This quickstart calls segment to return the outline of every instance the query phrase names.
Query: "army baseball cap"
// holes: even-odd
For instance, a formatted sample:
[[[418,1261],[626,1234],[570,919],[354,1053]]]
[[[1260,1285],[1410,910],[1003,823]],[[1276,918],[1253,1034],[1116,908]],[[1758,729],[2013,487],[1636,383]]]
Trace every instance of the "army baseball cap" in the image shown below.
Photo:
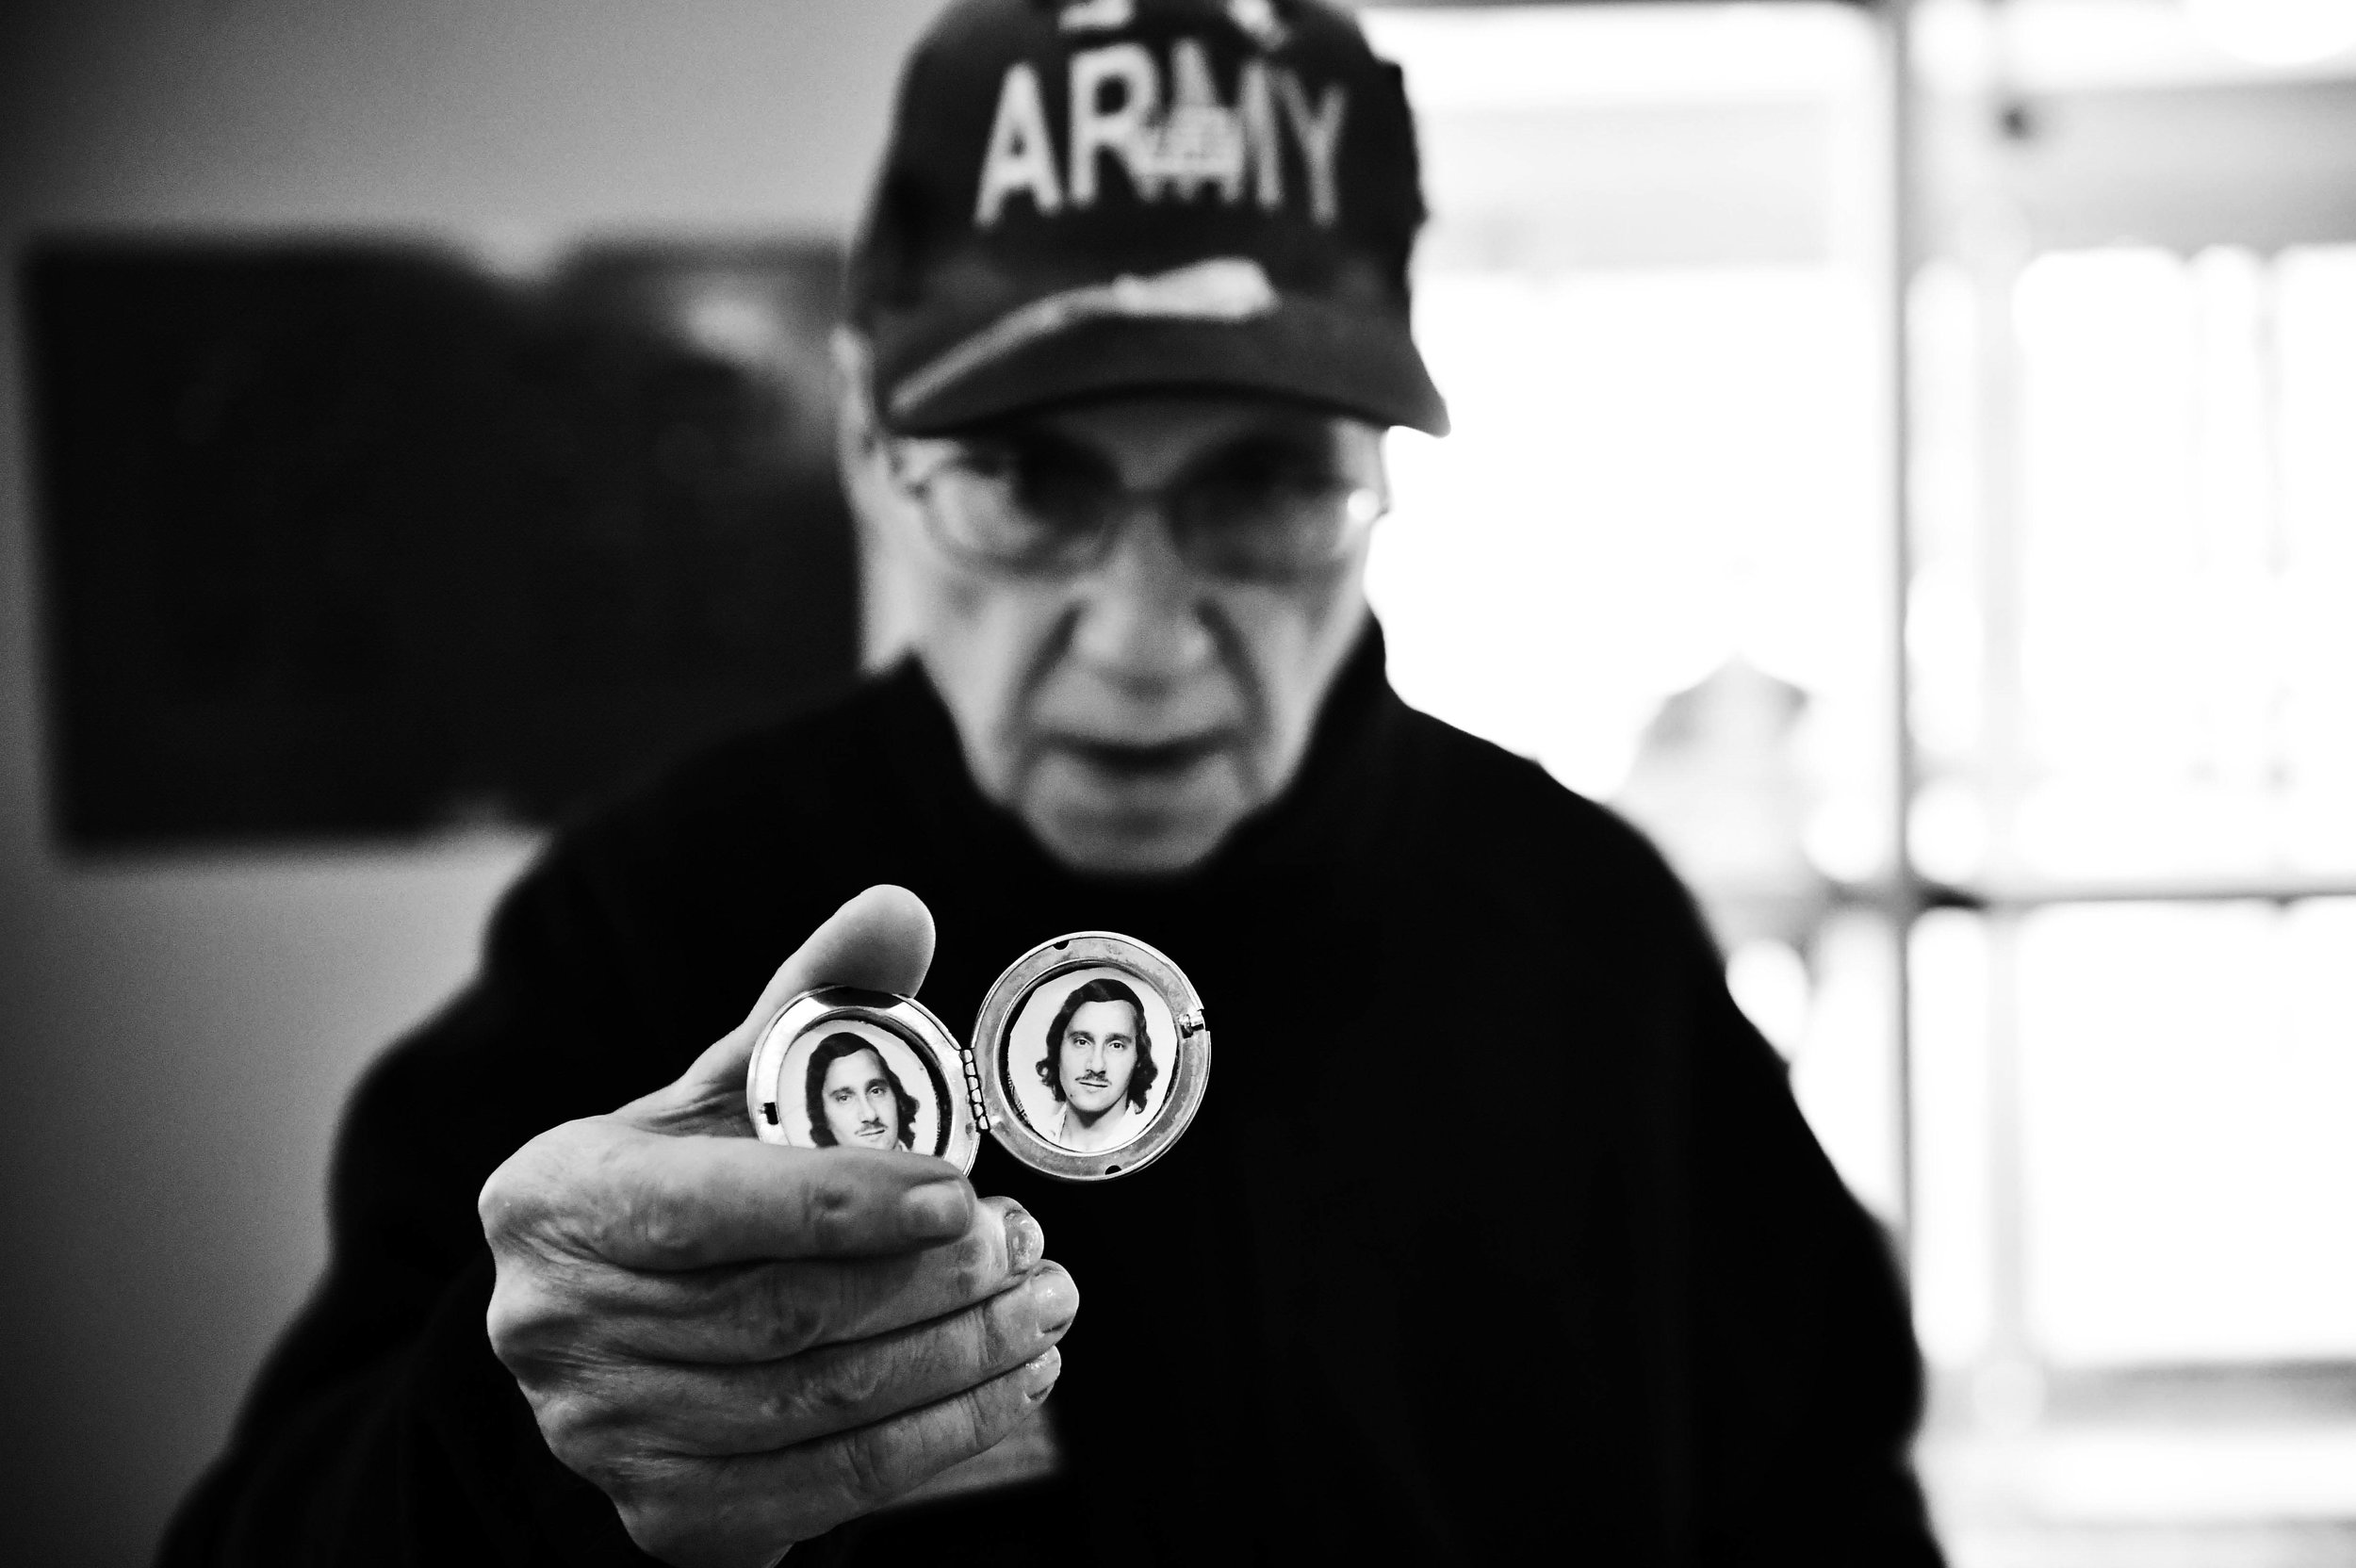
[[[1398,67],[1376,57],[1349,15],[1308,0],[959,0],[911,53],[901,81],[886,158],[849,264],[847,316],[870,339],[875,404],[885,427],[904,434],[936,434],[1047,403],[1123,391],[1203,389],[1264,393],[1443,434],[1448,416],[1410,335],[1408,259],[1424,213],[1413,122]]]

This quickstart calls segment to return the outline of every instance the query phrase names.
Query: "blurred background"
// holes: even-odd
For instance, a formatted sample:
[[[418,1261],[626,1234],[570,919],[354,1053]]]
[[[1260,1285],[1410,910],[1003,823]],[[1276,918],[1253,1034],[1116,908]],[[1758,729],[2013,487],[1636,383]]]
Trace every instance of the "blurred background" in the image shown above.
[[[1393,438],[1400,507],[1378,535],[1372,581],[1402,694],[1637,817],[1705,894],[1738,998],[1790,1060],[1800,1101],[1848,1182],[1903,1241],[1935,1389],[1921,1461],[1958,1564],[2356,1563],[2356,0],[1925,0],[1910,7],[1755,2],[1366,8],[1420,107],[1433,224],[1418,260],[1418,335],[1458,420],[1449,439]],[[893,651],[827,471],[823,335],[897,62],[931,0],[709,0],[696,7],[92,0],[11,7],[0,38],[0,1018],[1,1560],[139,1562],[323,1259],[322,1173],[339,1103],[365,1062],[464,978],[487,906],[556,821],[697,740],[807,701]]]

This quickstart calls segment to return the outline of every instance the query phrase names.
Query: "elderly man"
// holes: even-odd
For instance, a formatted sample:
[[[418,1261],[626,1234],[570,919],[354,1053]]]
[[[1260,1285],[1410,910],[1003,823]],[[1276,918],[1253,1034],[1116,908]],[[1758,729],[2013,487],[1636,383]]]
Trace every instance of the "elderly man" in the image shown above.
[[[1384,497],[1383,429],[1446,425],[1408,331],[1407,258],[1423,212],[1404,94],[1345,16],[1301,0],[964,0],[914,54],[854,272],[843,350],[844,478],[914,637],[911,658],[843,703],[699,758],[645,796],[562,838],[499,909],[478,981],[361,1088],[336,1160],[331,1274],[266,1369],[228,1452],[175,1525],[171,1561],[771,1563],[1375,1561],[1936,1562],[1906,1454],[1921,1380],[1884,1244],[1809,1139],[1773,1055],[1732,1005],[1691,903],[1641,839],[1537,769],[1405,708],[1391,692],[1361,584]],[[791,994],[825,983],[924,995],[963,1035],[996,971],[1036,941],[1082,927],[1131,932],[1182,962],[1218,1021],[1219,1073],[1184,1141],[1133,1180],[1060,1185],[986,1148],[972,1178],[898,1150],[778,1148],[748,1136],[742,1081],[758,1027]],[[1399,1139],[1471,995],[1513,996],[1480,1055],[1529,1114],[1496,1139]],[[1021,1486],[895,1511],[895,1499],[1027,1422],[1051,1389],[1061,1466]]]

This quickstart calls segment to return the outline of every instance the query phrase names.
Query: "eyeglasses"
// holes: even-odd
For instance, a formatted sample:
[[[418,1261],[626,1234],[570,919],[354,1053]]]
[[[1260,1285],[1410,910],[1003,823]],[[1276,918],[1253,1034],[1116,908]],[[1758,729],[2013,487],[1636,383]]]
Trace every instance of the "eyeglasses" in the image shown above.
[[[985,569],[1021,576],[1070,576],[1105,560],[1124,522],[1142,509],[1158,513],[1182,561],[1206,576],[1237,581],[1280,582],[1307,577],[1348,557],[1388,508],[1383,491],[1363,478],[1340,472],[1335,453],[1296,440],[1247,441],[1221,449],[1167,485],[1142,489],[1123,485],[1095,455],[1055,439],[892,443],[893,482],[919,506],[934,540],[954,556]]]

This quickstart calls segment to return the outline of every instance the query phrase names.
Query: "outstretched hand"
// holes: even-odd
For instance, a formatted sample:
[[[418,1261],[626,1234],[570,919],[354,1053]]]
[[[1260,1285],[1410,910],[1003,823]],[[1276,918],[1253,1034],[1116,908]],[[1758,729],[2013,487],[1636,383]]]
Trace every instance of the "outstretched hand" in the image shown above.
[[[1029,1214],[1006,1200],[984,1200],[945,1162],[903,1152],[791,1148],[754,1140],[744,1113],[744,1076],[761,1028],[794,994],[829,984],[913,994],[931,960],[932,920],[911,892],[877,886],[846,903],[780,967],[745,1020],[672,1084],[611,1114],[557,1126],[521,1148],[486,1183],[478,1204],[498,1273],[487,1321],[493,1348],[519,1383],[555,1456],[607,1493],[640,1547],[678,1565],[766,1564],[791,1544],[874,1509],[1006,1436],[1054,1384],[1078,1294],[1068,1273],[1043,1259],[1043,1234]]]

